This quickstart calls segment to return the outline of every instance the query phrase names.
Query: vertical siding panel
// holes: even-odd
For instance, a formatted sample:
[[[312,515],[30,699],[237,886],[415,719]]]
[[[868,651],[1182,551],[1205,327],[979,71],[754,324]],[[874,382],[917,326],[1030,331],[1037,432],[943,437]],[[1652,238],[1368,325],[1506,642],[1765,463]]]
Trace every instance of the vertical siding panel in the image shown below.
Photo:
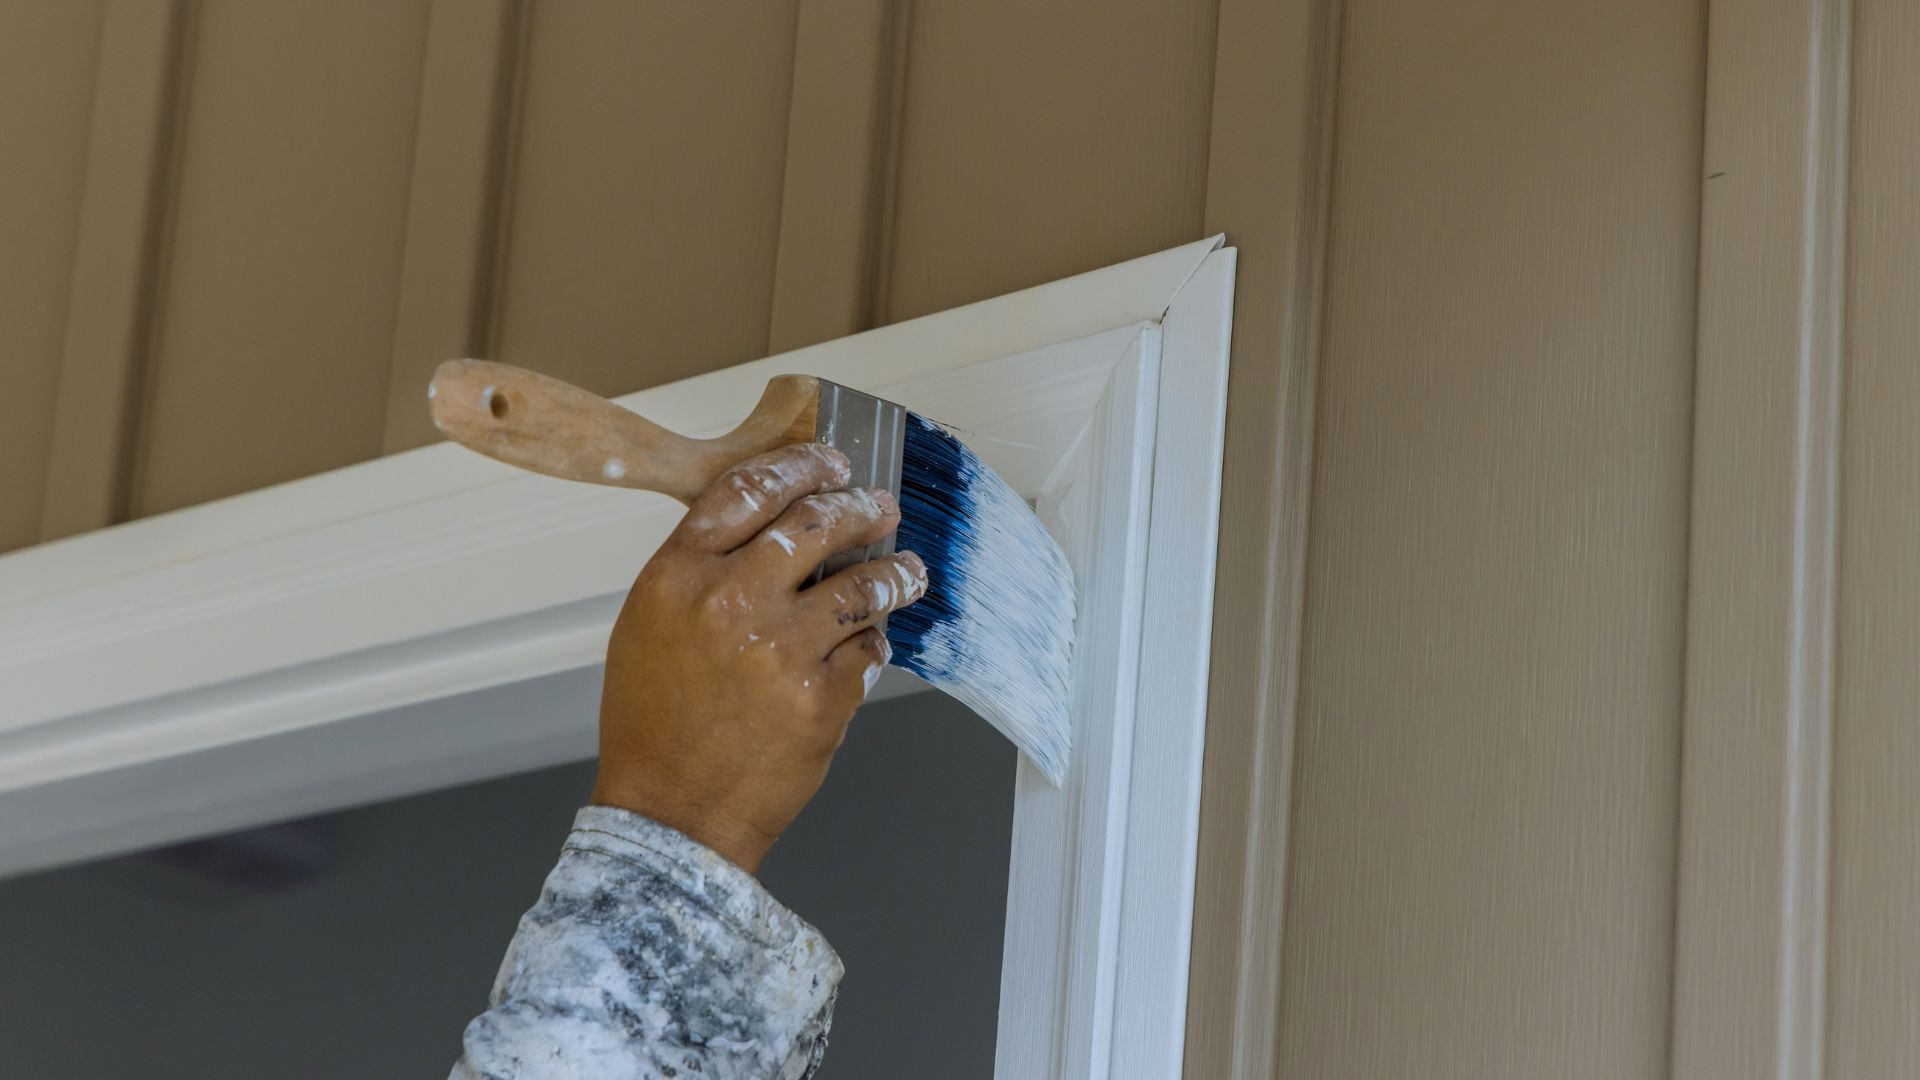
[[[1216,587],[1185,1070],[1190,1078],[1269,1077],[1275,1072],[1287,835],[1311,480],[1315,393],[1324,293],[1327,206],[1339,47],[1340,0],[1221,0],[1207,182],[1205,232],[1222,232],[1239,248]]]
[[[185,63],[185,101],[134,495],[134,513],[149,514],[363,460],[381,451],[427,15],[425,0],[359,0],[350,3],[210,2],[196,6]]]
[[[47,455],[52,438],[69,284],[74,260],[104,4],[43,2],[0,5],[0,162],[5,162],[5,183],[0,185],[0,336],[0,383],[6,387],[6,421],[0,424],[0,551],[23,546],[39,540]]]
[[[1352,0],[1344,12],[1301,669],[1279,1021],[1280,1077],[1653,1079],[1666,1073],[1688,505],[1689,425],[1700,126],[1701,5],[1579,0]]]
[[[603,393],[626,392],[756,358],[766,348],[777,245],[795,30],[795,4],[629,4],[597,1],[532,6],[509,184],[506,236],[492,344],[493,357],[546,371]]]
[[[1834,742],[1830,942],[1826,1076],[1841,1080],[1920,1076],[1920,790],[1914,774],[1920,755],[1920,358],[1920,92],[1920,11],[1908,0],[1854,0],[1854,35],[1842,491],[1840,511],[1838,652]]]
[[[383,451],[394,452],[438,439],[424,404],[424,390],[435,367],[446,359],[481,355],[486,350],[497,252],[510,111],[515,96],[525,17],[522,0],[434,0],[429,22],[411,180],[386,409]]]
[[[1203,209],[1214,37],[1213,4],[1156,0],[1035,4],[1019,0],[922,0],[914,5],[908,44],[898,180],[884,319],[904,319],[1084,271],[1199,237]]]
[[[179,52],[187,8],[186,0],[118,0],[109,6],[103,29],[75,257],[67,306],[58,398],[54,406],[40,537],[49,540],[111,525],[127,517],[134,434],[145,381],[159,236],[167,198],[167,175],[178,104]]]
[[[1672,1074],[1689,1080],[1814,1080],[1822,1071],[1836,612],[1835,577],[1846,243],[1849,0],[1761,0],[1709,7],[1684,713],[1679,864],[1677,883]]]
[[[881,226],[895,155],[896,76],[901,73],[909,6],[887,0],[802,0],[796,34],[793,82],[786,143],[780,228],[767,352],[775,353],[852,334],[871,326],[880,269]]]

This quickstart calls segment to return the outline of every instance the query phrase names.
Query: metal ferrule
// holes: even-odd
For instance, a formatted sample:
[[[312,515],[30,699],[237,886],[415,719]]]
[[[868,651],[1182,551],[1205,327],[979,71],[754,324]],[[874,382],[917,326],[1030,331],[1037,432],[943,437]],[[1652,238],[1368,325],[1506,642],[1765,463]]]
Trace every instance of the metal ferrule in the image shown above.
[[[833,446],[848,458],[851,472],[850,487],[885,488],[897,498],[901,492],[901,475],[906,409],[899,405],[823,379],[819,381],[819,396],[815,441]],[[824,562],[812,580],[817,581],[846,567],[894,552],[894,538],[891,534],[878,543],[834,555]]]

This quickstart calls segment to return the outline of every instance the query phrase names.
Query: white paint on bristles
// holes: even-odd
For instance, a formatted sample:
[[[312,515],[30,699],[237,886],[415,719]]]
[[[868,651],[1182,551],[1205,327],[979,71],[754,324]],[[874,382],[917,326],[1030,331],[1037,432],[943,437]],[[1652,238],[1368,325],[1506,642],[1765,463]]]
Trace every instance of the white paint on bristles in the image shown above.
[[[897,648],[896,663],[962,702],[1006,734],[1055,785],[1064,781],[1072,742],[1068,704],[1075,612],[1074,575],[1063,551],[1024,499],[962,443],[923,418],[910,413],[903,460],[901,548],[919,552],[935,579],[926,599],[891,616],[887,633]]]

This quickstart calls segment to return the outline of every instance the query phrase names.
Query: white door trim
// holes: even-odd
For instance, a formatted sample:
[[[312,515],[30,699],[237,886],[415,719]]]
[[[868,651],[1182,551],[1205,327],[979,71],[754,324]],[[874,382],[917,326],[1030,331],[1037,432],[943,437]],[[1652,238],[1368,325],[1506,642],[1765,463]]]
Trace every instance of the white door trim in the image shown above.
[[[17,872],[590,756],[600,650],[631,575],[680,514],[670,500],[531,477],[444,443],[2,557],[0,561],[0,873]],[[1074,761],[1066,786],[1052,789],[1024,762],[1017,787],[998,1076],[1178,1076],[1182,1052],[1234,256],[1217,237],[1074,278],[630,395],[621,402],[690,435],[727,429],[772,375],[799,371],[862,387],[959,427],[994,468],[1037,503],[1068,549],[1082,591]],[[884,693],[916,689],[903,675],[883,683]]]

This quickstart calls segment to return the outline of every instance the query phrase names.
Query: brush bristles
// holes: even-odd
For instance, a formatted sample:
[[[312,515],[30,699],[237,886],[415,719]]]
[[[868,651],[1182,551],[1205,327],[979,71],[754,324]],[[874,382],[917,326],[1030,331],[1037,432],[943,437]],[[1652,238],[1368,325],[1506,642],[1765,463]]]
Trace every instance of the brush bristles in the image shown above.
[[[1054,784],[1063,781],[1072,739],[1067,707],[1075,607],[1072,571],[1061,549],[1024,500],[967,447],[923,417],[907,415],[896,549],[918,552],[928,569],[928,591],[920,601],[889,616],[886,635],[894,649],[893,662],[966,704],[1013,741]]]

